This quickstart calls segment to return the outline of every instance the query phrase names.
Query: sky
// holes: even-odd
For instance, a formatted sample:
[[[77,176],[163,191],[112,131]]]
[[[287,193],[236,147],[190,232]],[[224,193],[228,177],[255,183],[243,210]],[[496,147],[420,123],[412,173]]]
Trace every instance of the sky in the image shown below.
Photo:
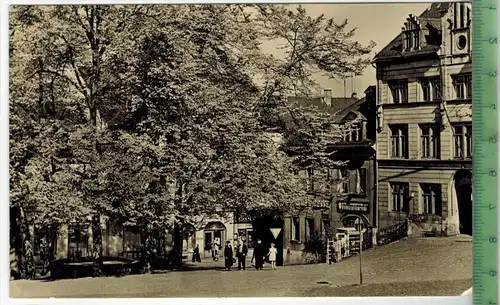
[[[316,16],[323,14],[328,18],[335,18],[338,24],[347,19],[349,29],[356,27],[356,34],[354,38],[363,45],[367,45],[372,40],[377,44],[373,50],[372,57],[383,48],[399,34],[404,23],[409,14],[419,15],[432,3],[415,3],[407,4],[388,3],[384,4],[304,4],[302,5],[311,16]],[[362,75],[357,77],[351,82],[350,80],[346,81],[346,95],[350,96],[353,91],[357,93],[358,97],[362,97],[366,88],[371,85],[376,85],[376,75],[375,70],[372,66],[368,66]],[[344,82],[330,79],[319,75],[315,78],[322,88],[328,88],[332,89],[334,97],[340,97],[344,96]],[[354,90],[350,89],[354,86]]]

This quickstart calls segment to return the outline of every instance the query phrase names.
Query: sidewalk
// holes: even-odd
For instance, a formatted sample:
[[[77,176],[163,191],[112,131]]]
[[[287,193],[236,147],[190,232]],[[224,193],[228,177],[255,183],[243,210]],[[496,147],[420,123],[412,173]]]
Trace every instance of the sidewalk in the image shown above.
[[[215,261],[206,258],[200,263],[192,263],[188,255],[187,265],[197,271],[169,272],[162,274],[134,275],[117,278],[86,278],[48,282],[22,280],[10,282],[11,297],[248,297],[351,296],[364,296],[459,295],[472,286],[472,242],[460,242],[460,238],[450,238],[407,240],[384,246],[362,253],[363,286],[355,286],[359,281],[359,260],[356,256],[331,265],[323,264],[278,267],[276,271],[270,270],[268,264],[263,271],[257,271],[249,265],[246,271],[223,272],[224,260]],[[328,280],[329,285],[318,284],[318,280]],[[237,266],[233,265],[233,270],[237,270]]]
[[[212,270],[224,270],[224,257],[219,257],[218,261],[214,261],[211,257],[201,258],[201,262],[193,262],[190,254],[183,262],[183,271],[189,271]],[[246,269],[253,268],[253,264],[249,261],[252,259],[247,257],[246,265]],[[236,262],[233,264],[232,269],[236,270],[238,266],[238,261],[236,257]]]

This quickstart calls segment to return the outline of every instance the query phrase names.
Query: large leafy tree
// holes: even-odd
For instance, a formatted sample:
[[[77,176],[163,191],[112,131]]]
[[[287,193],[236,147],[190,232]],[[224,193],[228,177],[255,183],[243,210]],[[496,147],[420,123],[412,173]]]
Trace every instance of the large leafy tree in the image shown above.
[[[368,61],[358,59],[369,52],[371,46],[364,47],[353,41],[354,31],[345,31],[346,23],[338,24],[323,17],[310,18],[302,8],[294,9],[278,5],[61,6],[15,7],[11,12],[11,96],[11,201],[14,206],[30,205],[30,210],[47,224],[92,217],[96,276],[100,273],[102,246],[99,222],[101,215],[125,219],[131,224],[150,223],[160,227],[171,227],[189,216],[217,214],[268,207],[290,209],[307,198],[299,186],[300,178],[292,173],[293,167],[305,163],[288,159],[270,138],[269,130],[280,132],[287,151],[297,146],[317,163],[331,165],[323,149],[336,138],[323,132],[331,127],[328,118],[317,112],[306,112],[287,102],[285,95],[291,92],[308,92],[314,84],[312,74],[320,70],[333,77],[352,72],[359,72]],[[261,51],[260,44],[264,39],[283,42],[284,58],[276,58]]]

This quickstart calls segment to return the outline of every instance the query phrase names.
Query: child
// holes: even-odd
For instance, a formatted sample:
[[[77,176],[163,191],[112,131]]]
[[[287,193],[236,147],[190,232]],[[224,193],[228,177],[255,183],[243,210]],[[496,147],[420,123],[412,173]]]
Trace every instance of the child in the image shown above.
[[[274,243],[271,243],[271,246],[269,250],[268,257],[269,255],[269,260],[271,264],[272,269],[275,270],[276,270],[276,263],[277,249],[275,247]]]

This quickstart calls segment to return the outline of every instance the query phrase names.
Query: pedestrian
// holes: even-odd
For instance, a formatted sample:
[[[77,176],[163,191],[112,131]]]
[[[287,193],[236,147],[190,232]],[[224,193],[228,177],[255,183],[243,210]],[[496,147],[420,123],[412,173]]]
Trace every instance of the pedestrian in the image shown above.
[[[271,266],[273,270],[276,270],[276,262],[277,250],[274,243],[271,243],[269,251],[267,255],[268,255]]]
[[[253,254],[252,261],[252,263],[255,258],[255,266],[256,270],[262,270],[263,268],[264,263],[265,253],[264,247],[261,240],[259,239],[257,239],[257,244],[255,245]]]
[[[212,251],[213,255],[213,259],[214,261],[218,261],[219,253],[219,247],[218,243],[214,242],[212,245],[213,249]]]
[[[192,261],[193,262],[198,261],[196,262],[201,262],[201,259],[199,249],[199,245],[197,244],[193,252]]]
[[[237,251],[238,265],[238,270],[246,270],[246,259],[248,251],[248,248],[245,240],[241,240],[243,241],[240,243],[239,243]]]
[[[226,271],[230,271],[230,269],[233,264],[233,249],[231,245],[230,241],[227,241],[224,251],[225,265],[225,269]]]

